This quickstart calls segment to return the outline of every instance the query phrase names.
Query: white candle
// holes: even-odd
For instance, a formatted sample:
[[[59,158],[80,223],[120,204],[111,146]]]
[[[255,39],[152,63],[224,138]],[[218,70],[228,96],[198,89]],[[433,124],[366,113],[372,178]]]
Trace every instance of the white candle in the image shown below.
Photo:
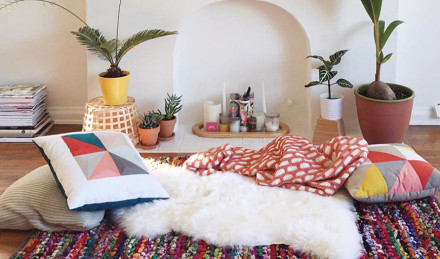
[[[218,124],[219,116],[219,115],[221,111],[221,105],[219,104],[217,104],[213,101],[206,101],[204,104],[204,126],[206,129],[206,123],[209,122],[217,122]]]
[[[266,107],[266,103],[265,88],[265,82],[266,81],[262,80],[262,99],[263,113],[266,113],[267,112]]]
[[[226,114],[226,84],[227,83],[223,82],[223,89],[222,104],[222,113],[225,114]]]
[[[265,117],[264,113],[258,112],[256,113],[253,114],[253,115],[256,119],[256,131],[263,131],[264,126],[265,122]]]

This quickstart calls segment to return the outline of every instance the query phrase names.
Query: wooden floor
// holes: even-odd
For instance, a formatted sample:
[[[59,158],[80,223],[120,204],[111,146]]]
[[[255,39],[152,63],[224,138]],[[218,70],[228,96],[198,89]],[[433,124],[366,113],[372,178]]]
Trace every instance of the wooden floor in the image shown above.
[[[45,164],[45,162],[37,148],[33,143],[0,143],[0,196],[5,189],[15,181],[34,169]],[[406,141],[422,156],[435,167],[440,169],[440,126],[410,126],[407,136]],[[30,232],[28,231],[18,231],[0,230],[0,259],[9,257],[17,248]],[[74,131],[81,131],[81,125],[55,125],[49,134],[55,134]]]

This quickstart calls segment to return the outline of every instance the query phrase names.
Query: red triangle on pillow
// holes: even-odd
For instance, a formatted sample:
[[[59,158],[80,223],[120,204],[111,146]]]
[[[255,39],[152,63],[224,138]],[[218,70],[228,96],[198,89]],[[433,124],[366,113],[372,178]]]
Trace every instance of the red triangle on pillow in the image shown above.
[[[415,160],[410,160],[408,161],[415,170],[420,179],[420,180],[424,189],[426,185],[434,169],[434,168],[432,165],[425,161]]]
[[[92,145],[82,141],[67,137],[62,137],[62,138],[68,147],[73,157],[74,156],[88,154],[92,153],[105,151],[105,150],[94,145]]]
[[[382,152],[374,151],[369,151],[368,158],[374,163],[384,162],[399,161],[405,160],[405,159],[391,154]]]

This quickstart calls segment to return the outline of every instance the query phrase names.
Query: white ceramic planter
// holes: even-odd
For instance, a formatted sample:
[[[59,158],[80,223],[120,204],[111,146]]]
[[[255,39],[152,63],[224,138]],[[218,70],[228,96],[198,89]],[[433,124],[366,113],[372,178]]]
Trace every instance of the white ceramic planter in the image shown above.
[[[344,95],[337,93],[332,93],[332,98],[334,99],[328,99],[328,93],[324,93],[320,95],[320,99],[321,117],[328,120],[338,120],[342,118],[342,107]]]

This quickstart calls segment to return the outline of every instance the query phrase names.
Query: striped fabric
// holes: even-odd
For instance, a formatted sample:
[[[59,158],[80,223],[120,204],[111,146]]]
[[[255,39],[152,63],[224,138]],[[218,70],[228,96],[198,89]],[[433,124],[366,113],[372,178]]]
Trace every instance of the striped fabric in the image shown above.
[[[86,212],[69,211],[66,200],[59,190],[48,165],[36,169],[14,183],[4,192],[0,198],[0,229],[13,229],[26,230],[34,228],[45,231],[53,231],[68,230],[83,231],[95,227],[100,223],[104,216],[104,211]]]

